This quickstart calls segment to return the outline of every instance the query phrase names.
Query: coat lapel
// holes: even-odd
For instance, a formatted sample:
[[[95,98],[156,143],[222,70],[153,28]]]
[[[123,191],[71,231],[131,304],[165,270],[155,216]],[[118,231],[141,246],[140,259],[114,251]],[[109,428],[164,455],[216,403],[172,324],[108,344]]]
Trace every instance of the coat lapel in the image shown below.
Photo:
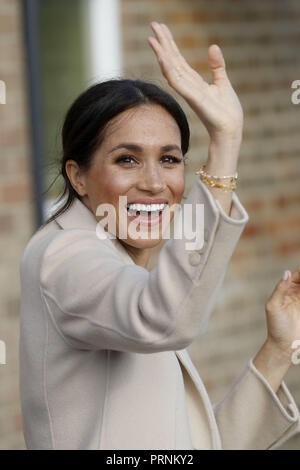
[[[59,226],[63,229],[82,229],[91,230],[96,233],[96,230],[102,234],[105,234],[106,237],[115,248],[123,259],[127,264],[134,264],[134,262],[124,247],[117,238],[109,238],[107,234],[101,224],[97,220],[94,214],[76,197],[67,211],[66,211],[55,219]]]
[[[186,349],[184,349],[175,351],[177,357],[181,364],[185,369],[190,379],[193,383],[197,390],[199,395],[199,406],[197,403],[197,408],[201,408],[201,410],[205,410],[207,421],[209,424],[211,437],[211,441],[213,445],[213,449],[220,449],[222,448],[220,435],[215,418],[213,408],[211,402],[204,385],[195,366],[194,365]]]

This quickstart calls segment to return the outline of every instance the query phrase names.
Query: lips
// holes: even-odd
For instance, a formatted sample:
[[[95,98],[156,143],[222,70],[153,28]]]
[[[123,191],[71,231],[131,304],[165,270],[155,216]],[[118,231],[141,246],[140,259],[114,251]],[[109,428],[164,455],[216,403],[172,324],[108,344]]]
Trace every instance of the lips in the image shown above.
[[[147,205],[152,204],[161,204],[163,203],[168,204],[168,199],[162,198],[153,199],[147,198],[140,198],[131,201],[127,201],[127,204],[143,204]]]
[[[136,223],[143,225],[153,225],[161,222],[163,213],[165,209],[167,206],[166,204],[164,210],[154,211],[132,211],[132,213],[127,212],[128,218],[131,220],[135,220]]]

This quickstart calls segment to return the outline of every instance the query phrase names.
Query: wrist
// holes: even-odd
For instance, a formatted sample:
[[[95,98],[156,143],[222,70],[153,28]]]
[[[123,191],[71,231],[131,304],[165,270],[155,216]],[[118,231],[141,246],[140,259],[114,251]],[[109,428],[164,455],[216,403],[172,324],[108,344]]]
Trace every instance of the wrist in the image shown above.
[[[209,133],[210,137],[210,142],[215,145],[214,146],[222,148],[225,147],[230,147],[239,148],[241,144],[242,140],[243,129],[242,128],[238,128],[231,132],[227,131]]]
[[[282,347],[272,339],[268,336],[264,344],[265,349],[271,354],[278,365],[283,366],[290,366],[292,363],[292,356],[293,350],[290,348]]]
[[[278,347],[275,343],[268,339],[267,339],[252,361],[257,370],[263,375],[274,391],[276,393],[281,383],[291,364],[291,359],[288,355],[283,353]]]
[[[222,173],[228,175],[233,174],[237,171],[237,167],[241,141],[237,140],[233,140],[228,138],[221,140],[211,140],[209,145],[208,152],[208,157],[206,165],[206,168],[216,174],[220,174],[222,177]]]

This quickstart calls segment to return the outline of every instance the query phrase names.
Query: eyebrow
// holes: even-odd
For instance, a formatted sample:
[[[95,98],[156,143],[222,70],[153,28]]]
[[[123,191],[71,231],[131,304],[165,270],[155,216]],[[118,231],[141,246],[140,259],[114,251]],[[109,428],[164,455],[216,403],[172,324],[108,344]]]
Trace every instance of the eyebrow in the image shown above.
[[[143,147],[133,143],[120,143],[120,144],[112,148],[108,153],[110,153],[120,148],[126,148],[126,149],[135,151],[140,152],[143,150]],[[178,150],[181,152],[182,152],[181,148],[178,145],[174,144],[170,144],[161,147],[161,150],[164,151]]]

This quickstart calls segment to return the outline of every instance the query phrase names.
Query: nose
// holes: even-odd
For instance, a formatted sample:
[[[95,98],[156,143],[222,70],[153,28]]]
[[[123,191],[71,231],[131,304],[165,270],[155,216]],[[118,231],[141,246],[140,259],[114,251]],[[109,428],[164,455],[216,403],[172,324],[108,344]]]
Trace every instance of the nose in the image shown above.
[[[139,174],[139,178],[137,184],[138,189],[154,193],[158,193],[162,191],[167,187],[162,174],[160,168],[155,166],[151,166],[144,169],[143,173]]]

